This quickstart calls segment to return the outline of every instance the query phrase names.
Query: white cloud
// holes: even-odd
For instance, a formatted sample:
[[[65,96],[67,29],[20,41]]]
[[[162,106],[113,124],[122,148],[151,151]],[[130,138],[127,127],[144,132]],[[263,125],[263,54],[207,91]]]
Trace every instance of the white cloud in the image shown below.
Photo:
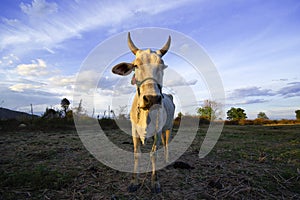
[[[94,30],[105,27],[108,32],[112,29],[120,30],[120,28],[128,26],[132,27],[141,17],[156,15],[180,6],[186,3],[187,1],[172,2],[166,1],[150,1],[133,1],[127,2],[119,1],[115,2],[91,1],[84,1],[68,3],[61,2],[57,3],[49,2],[45,0],[33,0],[31,4],[20,3],[20,8],[29,18],[15,19],[3,19],[4,24],[1,25],[3,29],[0,33],[0,45],[2,49],[7,48],[12,45],[26,45],[26,52],[30,49],[51,49],[60,43],[68,39],[76,37],[80,37],[83,32]]]
[[[36,62],[34,59],[31,64],[19,64],[16,69],[16,70],[19,75],[26,76],[43,76],[48,74],[50,72],[47,70],[47,66],[45,62],[41,59],[37,59]]]
[[[75,80],[76,75],[62,75],[60,71],[56,69],[49,68],[47,64],[43,59],[32,60],[31,64],[19,64],[16,68],[12,70],[6,69],[2,72],[6,80],[6,87],[11,91],[22,93],[23,92],[35,91],[37,94],[44,95],[45,93],[49,94],[53,94],[53,96],[59,96],[68,94],[72,96],[72,92],[74,88]]]
[[[46,15],[57,12],[58,8],[57,4],[53,2],[49,3],[44,0],[33,0],[31,4],[26,4],[22,2],[20,5],[20,7],[23,12],[31,17],[43,17]]]
[[[41,86],[30,84],[16,84],[9,87],[9,89],[12,89],[10,90],[18,92],[22,92],[26,89],[36,89],[41,87]]]
[[[169,79],[165,81],[165,86],[170,87],[186,86],[190,86],[194,85],[199,81],[195,80],[197,79],[185,80],[181,77],[176,77],[173,79]]]
[[[15,54],[11,53],[12,54],[2,56],[2,59],[0,59],[0,66],[8,67],[12,66],[17,62],[19,62],[19,59]]]
[[[93,70],[84,70],[86,71],[81,71],[80,74],[77,75],[75,85],[76,89],[80,91],[85,91],[87,92],[92,89],[94,90],[97,87],[98,81],[100,77],[100,73]]]
[[[50,53],[53,54],[55,54],[55,51],[47,47],[44,47],[44,51],[45,50]]]
[[[48,79],[50,85],[55,86],[69,86],[74,85],[75,81],[75,76],[65,76],[57,75],[59,76],[54,76]]]

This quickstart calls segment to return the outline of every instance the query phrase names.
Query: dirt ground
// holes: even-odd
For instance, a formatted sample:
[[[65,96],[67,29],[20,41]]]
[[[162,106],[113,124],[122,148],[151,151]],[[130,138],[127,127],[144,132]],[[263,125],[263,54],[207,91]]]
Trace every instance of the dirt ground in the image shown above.
[[[187,169],[183,166],[173,164],[158,171],[160,182],[162,186],[162,193],[158,194],[151,193],[150,182],[150,173],[141,174],[140,179],[143,185],[136,193],[128,193],[127,188],[131,178],[131,173],[119,172],[104,165],[96,159],[86,150],[78,136],[76,131],[71,131],[30,132],[26,131],[4,132],[0,133],[0,178],[1,182],[0,199],[300,199],[300,126],[232,126],[224,126],[221,137],[212,152],[202,159],[197,156],[208,126],[200,127],[197,135],[192,145],[176,162],[186,164],[192,168]],[[132,144],[130,136],[116,130],[106,131],[107,136],[119,146],[128,150],[132,150]]]

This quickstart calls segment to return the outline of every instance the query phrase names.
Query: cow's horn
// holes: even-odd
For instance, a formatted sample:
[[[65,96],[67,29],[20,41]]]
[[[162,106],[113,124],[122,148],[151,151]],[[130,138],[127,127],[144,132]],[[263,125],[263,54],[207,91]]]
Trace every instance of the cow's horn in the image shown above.
[[[136,53],[139,49],[136,47],[131,39],[130,32],[128,34],[128,45],[133,54],[135,55]]]
[[[168,51],[170,46],[171,41],[171,37],[169,36],[168,40],[165,45],[164,45],[162,49],[159,50],[161,54],[161,56],[165,55]]]

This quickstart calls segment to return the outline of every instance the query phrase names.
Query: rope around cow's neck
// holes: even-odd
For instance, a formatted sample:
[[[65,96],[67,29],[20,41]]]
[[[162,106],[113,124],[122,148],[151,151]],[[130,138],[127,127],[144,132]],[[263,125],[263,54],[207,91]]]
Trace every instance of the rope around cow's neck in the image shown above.
[[[154,142],[152,148],[152,152],[155,153],[156,153],[156,147],[158,139],[159,126],[160,114],[160,107],[159,109],[158,107],[157,112],[155,123],[155,127]]]

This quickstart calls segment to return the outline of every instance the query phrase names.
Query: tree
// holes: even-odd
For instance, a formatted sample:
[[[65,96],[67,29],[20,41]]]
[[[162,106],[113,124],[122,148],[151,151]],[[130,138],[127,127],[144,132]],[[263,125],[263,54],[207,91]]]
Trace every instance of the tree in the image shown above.
[[[55,118],[59,118],[61,115],[62,114],[61,111],[57,111],[51,108],[49,108],[47,107],[43,115],[42,114],[42,118],[51,119]]]
[[[300,110],[297,110],[295,111],[296,115],[296,119],[299,120],[300,120]]]
[[[83,108],[82,103],[82,99],[81,99],[78,105],[78,107],[76,107],[72,110],[74,110],[74,114],[78,115],[79,116],[85,116],[86,114],[86,110]]]
[[[214,120],[215,119],[216,119],[215,113],[214,112],[212,108],[210,107],[201,107],[199,108],[198,108],[197,112],[201,117]]]
[[[127,111],[127,105],[123,105],[125,106],[119,106],[119,107],[118,111],[119,109],[118,119],[123,119],[123,120],[128,118],[126,113]]]
[[[177,117],[181,119],[183,115],[180,111],[177,116]]]
[[[197,112],[201,117],[206,118],[212,120],[214,120],[218,118],[221,118],[221,104],[215,101],[209,100],[205,100],[202,107],[198,108],[197,111]]]
[[[67,98],[63,98],[61,101],[61,107],[62,107],[65,114],[66,117],[67,115],[67,111],[69,107],[70,103],[70,102]]]
[[[269,119],[265,113],[263,112],[259,112],[257,116],[258,119],[262,119],[267,120]]]
[[[241,108],[237,108],[231,107],[231,109],[227,111],[227,119],[232,120],[242,120],[247,118],[247,117],[245,112],[246,111]]]

